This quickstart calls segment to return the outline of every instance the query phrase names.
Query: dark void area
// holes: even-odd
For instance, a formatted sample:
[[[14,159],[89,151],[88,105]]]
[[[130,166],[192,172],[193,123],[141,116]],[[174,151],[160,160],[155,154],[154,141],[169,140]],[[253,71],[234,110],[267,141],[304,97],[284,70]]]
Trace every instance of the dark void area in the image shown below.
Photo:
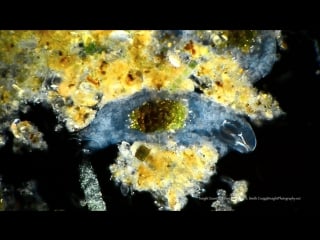
[[[313,212],[312,200],[316,200],[311,194],[318,189],[312,185],[316,183],[316,174],[309,169],[318,158],[310,153],[316,149],[316,126],[314,121],[317,108],[318,99],[317,88],[319,80],[320,61],[315,49],[316,39],[320,39],[319,33],[310,31],[283,31],[284,39],[287,45],[287,50],[280,50],[280,59],[274,66],[272,71],[268,76],[256,83],[257,88],[270,93],[278,100],[281,107],[287,114],[270,122],[265,122],[261,127],[253,126],[257,139],[257,146],[254,152],[247,154],[231,152],[219,161],[217,168],[218,174],[212,177],[212,181],[205,186],[206,191],[203,195],[208,200],[189,198],[188,204],[182,211],[187,212],[205,212],[212,211],[211,204],[218,188],[226,189],[230,194],[230,187],[222,180],[227,176],[235,180],[247,180],[249,184],[248,200],[235,207],[236,212],[246,214],[299,214]],[[54,131],[57,121],[55,115],[48,106],[30,104],[31,110],[26,114],[21,113],[20,120],[30,120],[43,132],[49,147],[47,152],[32,152],[21,155],[12,153],[12,137],[6,147],[0,149],[0,173],[5,184],[12,185],[18,188],[23,182],[33,179],[37,181],[39,194],[51,210],[87,210],[79,206],[79,200],[84,199],[80,188],[78,166],[83,157],[81,153],[82,148],[77,142],[75,137],[64,129],[58,132]],[[157,211],[154,201],[149,193],[129,193],[125,197],[121,192],[121,187],[110,181],[110,175],[109,166],[117,155],[117,146],[111,146],[95,153],[89,157],[98,178],[103,196],[109,211],[118,212],[136,211],[141,212]],[[297,200],[280,200],[293,197]]]
[[[12,152],[12,136],[9,132],[9,141],[3,149],[0,149],[0,173],[4,187],[12,186],[15,190],[14,195],[18,195],[16,190],[22,187],[22,184],[30,180],[35,180],[37,184],[37,192],[41,197],[43,201],[47,203],[50,210],[74,209],[79,207],[76,203],[82,196],[82,194],[78,180],[78,168],[80,151],[79,146],[73,137],[67,130],[62,128],[59,132],[54,130],[58,122],[55,115],[50,107],[42,104],[37,104],[29,103],[30,109],[27,114],[21,113],[19,117],[22,121],[27,120],[34,124],[44,135],[44,139],[48,145],[48,150],[42,152],[35,150],[30,152],[26,151],[17,154]],[[28,210],[22,206],[21,209]]]

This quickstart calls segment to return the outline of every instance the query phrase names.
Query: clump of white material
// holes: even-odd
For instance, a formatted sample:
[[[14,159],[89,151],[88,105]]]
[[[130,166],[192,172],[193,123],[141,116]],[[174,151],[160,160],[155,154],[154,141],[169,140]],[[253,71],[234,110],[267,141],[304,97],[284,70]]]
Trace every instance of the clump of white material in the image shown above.
[[[126,41],[130,41],[131,43],[132,39],[130,38],[130,34],[126,31],[122,30],[116,30],[112,31],[109,37],[111,37],[109,38],[113,40]]]
[[[106,207],[105,203],[102,198],[102,194],[101,193],[99,184],[93,169],[90,163],[86,161],[80,165],[80,178],[81,188],[83,189],[86,201],[87,208],[91,211],[106,211]]]
[[[243,180],[239,180],[241,181],[235,181],[232,187],[232,191],[233,190],[230,196],[232,204],[236,204],[245,200],[248,197],[246,196],[248,189],[248,185],[247,181]]]
[[[0,133],[0,148],[4,146],[5,145],[7,140],[6,136],[2,133]]]
[[[220,190],[217,190],[217,200],[212,203],[211,208],[212,206],[215,210],[216,211],[233,211],[231,204],[231,202],[229,198],[227,197],[226,192],[226,191],[222,189],[218,189]]]
[[[178,68],[182,65],[181,64],[180,60],[178,56],[173,54],[170,54],[168,57],[169,62],[176,68]]]
[[[248,185],[247,181],[243,180],[235,181],[231,180],[230,183],[232,184],[231,189],[232,187],[232,192],[228,198],[226,191],[222,189],[217,190],[217,200],[213,202],[211,206],[216,210],[214,211],[233,211],[233,206],[245,200],[248,197],[246,196],[248,189]]]

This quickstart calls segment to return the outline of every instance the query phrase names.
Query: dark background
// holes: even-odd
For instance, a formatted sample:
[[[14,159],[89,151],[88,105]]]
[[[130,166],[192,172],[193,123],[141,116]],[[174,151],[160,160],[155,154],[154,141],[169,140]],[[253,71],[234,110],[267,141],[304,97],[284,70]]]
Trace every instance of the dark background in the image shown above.
[[[255,151],[249,154],[242,154],[231,152],[219,161],[217,167],[218,174],[213,176],[211,182],[205,187],[206,191],[204,197],[216,197],[216,190],[221,187],[228,190],[228,186],[221,180],[224,175],[236,180],[247,180],[249,184],[248,197],[292,197],[301,198],[301,201],[244,201],[235,207],[236,213],[251,214],[304,214],[313,213],[316,205],[314,194],[317,190],[315,186],[317,173],[314,164],[320,158],[311,152],[316,153],[317,133],[315,119],[318,108],[318,88],[320,65],[320,61],[314,47],[316,39],[320,39],[317,31],[294,31],[284,30],[283,34],[288,50],[279,50],[280,58],[275,64],[271,73],[265,78],[256,83],[257,88],[270,93],[275,97],[286,114],[270,122],[265,122],[261,127],[253,126],[257,139],[257,147]],[[22,182],[34,179],[38,182],[38,193],[47,204],[50,210],[69,210],[86,211],[77,204],[83,197],[79,182],[78,166],[83,157],[81,153],[81,148],[74,135],[68,133],[64,128],[59,132],[53,131],[58,121],[48,106],[30,104],[32,110],[25,114],[21,113],[20,120],[28,120],[32,122],[43,132],[49,147],[48,152],[43,153],[39,152],[25,153],[21,155],[12,153],[12,137],[6,147],[0,149],[0,174],[3,178],[3,183],[19,188]],[[154,201],[149,193],[135,193],[126,197],[121,194],[119,186],[115,186],[114,182],[110,180],[110,174],[108,167],[117,154],[117,146],[112,146],[88,157],[91,162],[97,174],[103,196],[109,211],[119,212],[138,211],[136,212],[157,211]],[[187,212],[207,212],[212,211],[211,204],[213,202],[190,198],[188,204],[182,211]]]

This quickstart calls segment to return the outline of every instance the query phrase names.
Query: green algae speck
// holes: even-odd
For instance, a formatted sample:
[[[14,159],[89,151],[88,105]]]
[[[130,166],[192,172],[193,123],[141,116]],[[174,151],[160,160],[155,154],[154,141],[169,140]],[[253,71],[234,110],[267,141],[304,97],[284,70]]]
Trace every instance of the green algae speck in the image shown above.
[[[258,34],[258,31],[254,30],[225,30],[223,31],[219,31],[218,38],[216,38],[220,41],[213,41],[216,43],[216,47],[219,48],[225,48],[229,46],[234,47],[238,47],[242,52],[247,53],[248,53],[250,49],[256,42]]]

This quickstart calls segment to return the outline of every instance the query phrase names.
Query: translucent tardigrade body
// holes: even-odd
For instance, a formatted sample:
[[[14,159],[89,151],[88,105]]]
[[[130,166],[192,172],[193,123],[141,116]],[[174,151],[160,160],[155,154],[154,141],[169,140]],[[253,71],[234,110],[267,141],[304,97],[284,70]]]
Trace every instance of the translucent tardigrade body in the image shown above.
[[[200,145],[204,141],[210,141],[218,150],[220,156],[225,154],[231,149],[238,151],[242,153],[253,151],[256,144],[256,140],[255,135],[249,123],[245,120],[226,108],[223,107],[211,100],[193,92],[178,94],[169,94],[164,91],[152,91],[144,90],[128,98],[108,103],[97,113],[96,117],[90,125],[79,133],[80,137],[84,142],[85,148],[89,150],[94,151],[122,141],[130,142],[141,141],[160,144],[165,144],[169,140],[173,140],[179,145],[183,145],[187,146],[194,145]],[[130,113],[147,101],[157,99],[165,99],[178,100],[184,102],[188,109],[188,115],[182,128],[176,130],[166,131],[158,131],[146,133],[130,127]]]

